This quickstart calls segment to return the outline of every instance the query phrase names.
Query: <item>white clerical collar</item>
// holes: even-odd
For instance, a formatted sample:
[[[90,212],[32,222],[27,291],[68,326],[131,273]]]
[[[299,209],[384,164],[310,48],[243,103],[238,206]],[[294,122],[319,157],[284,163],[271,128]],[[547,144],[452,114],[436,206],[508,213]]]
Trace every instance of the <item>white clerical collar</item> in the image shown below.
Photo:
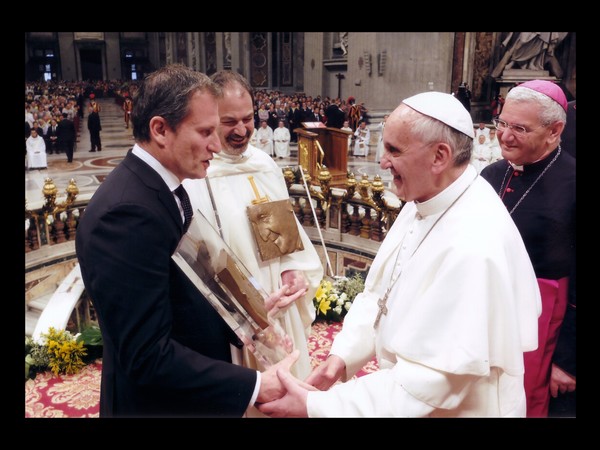
[[[524,166],[522,165],[518,165],[513,163],[509,161],[509,164],[512,166],[513,170],[518,171],[524,171]]]
[[[167,185],[170,191],[174,190],[181,184],[179,179],[171,172],[167,169],[155,158],[149,153],[141,147],[136,143],[132,149],[132,153],[138,157],[156,171],[163,180]]]
[[[430,199],[424,202],[414,202],[418,212],[421,217],[426,217],[430,215],[441,213],[451,205],[467,188],[477,175],[476,170],[473,166],[469,164],[462,174],[451,184],[445,189]]]
[[[530,163],[527,163],[528,167],[539,162],[547,158],[559,148],[560,148],[560,144],[557,148],[548,153],[543,155],[543,156],[536,160]],[[512,166],[513,170],[523,172],[524,170],[524,165],[517,165],[515,164],[510,161],[508,161],[511,166]]]

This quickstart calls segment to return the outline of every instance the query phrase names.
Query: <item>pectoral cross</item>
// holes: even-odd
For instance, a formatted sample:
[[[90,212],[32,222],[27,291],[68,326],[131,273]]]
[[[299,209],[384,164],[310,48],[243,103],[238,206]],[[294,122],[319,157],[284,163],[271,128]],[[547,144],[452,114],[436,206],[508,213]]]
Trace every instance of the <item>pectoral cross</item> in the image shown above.
[[[374,329],[377,329],[382,315],[387,315],[388,311],[387,306],[386,306],[389,294],[391,289],[388,289],[385,294],[384,297],[379,299],[377,303],[379,310],[377,314],[376,319],[374,323]]]

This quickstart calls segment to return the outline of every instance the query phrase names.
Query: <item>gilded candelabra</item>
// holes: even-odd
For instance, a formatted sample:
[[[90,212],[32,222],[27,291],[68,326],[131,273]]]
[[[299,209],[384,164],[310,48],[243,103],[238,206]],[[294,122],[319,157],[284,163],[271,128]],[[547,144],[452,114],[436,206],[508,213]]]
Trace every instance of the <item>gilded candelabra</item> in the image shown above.
[[[346,186],[346,191],[344,194],[343,199],[344,201],[348,201],[352,199],[355,193],[357,185],[357,181],[356,180],[355,175],[352,171],[347,173]]]
[[[64,201],[57,203],[56,198],[58,191],[56,186],[51,178],[46,178],[42,191],[44,198],[44,204],[40,211],[31,211],[27,209],[27,199],[25,199],[25,220],[30,219],[26,224],[26,251],[38,249],[38,228],[40,234],[39,239],[42,244],[47,243],[48,236],[46,232],[46,228],[41,226],[42,223],[50,225],[54,228],[55,240],[62,243],[65,239],[64,232],[64,224],[59,215],[66,211],[75,201],[79,191],[74,179],[71,179],[66,189],[67,198]],[[73,213],[71,213],[67,219],[67,231],[69,235],[69,239],[73,239],[74,235]]]
[[[67,196],[64,202],[56,203],[56,198],[58,190],[52,179],[48,177],[45,179],[45,183],[42,191],[45,198],[45,202],[43,208],[45,218],[49,215],[56,215],[66,210],[69,206],[73,204],[79,192],[79,190],[74,179],[71,179],[66,189]]]

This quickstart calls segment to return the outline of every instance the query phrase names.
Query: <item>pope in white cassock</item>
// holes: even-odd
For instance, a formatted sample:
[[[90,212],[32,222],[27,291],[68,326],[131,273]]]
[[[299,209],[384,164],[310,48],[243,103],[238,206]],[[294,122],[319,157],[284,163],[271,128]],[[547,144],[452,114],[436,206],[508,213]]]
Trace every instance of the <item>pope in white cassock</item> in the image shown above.
[[[281,170],[268,154],[248,143],[254,129],[251,87],[241,75],[230,71],[222,71],[213,75],[213,80],[222,87],[224,95],[219,101],[220,124],[218,131],[223,151],[215,155],[208,169],[207,179],[195,180],[185,180],[183,184],[189,195],[194,210],[199,209],[217,228],[219,222],[224,240],[268,294],[274,292],[289,284],[289,296],[306,287],[306,294],[288,306],[280,320],[281,325],[293,341],[294,347],[300,351],[300,356],[291,369],[292,373],[302,379],[309,375],[311,369],[307,343],[311,325],[315,317],[315,311],[312,300],[323,276],[323,268],[319,256],[303,228],[296,222],[304,249],[265,261],[261,259],[247,214],[247,208],[256,197],[247,176],[252,176],[260,196],[268,196],[270,202],[290,198]],[[261,369],[251,354],[244,351],[244,366]],[[218,220],[213,210],[213,200],[218,214]],[[208,189],[209,185],[212,192],[212,201]]]
[[[281,399],[258,407],[262,412],[274,416],[349,417],[525,417],[525,405],[523,353],[537,348],[537,318],[541,311],[540,294],[533,269],[519,232],[497,194],[469,163],[474,133],[471,116],[453,95],[428,91],[406,99],[389,117],[384,131],[385,151],[380,167],[390,169],[398,196],[406,202],[379,250],[367,277],[364,292],[357,296],[327,358],[305,381],[320,390],[311,391],[299,386],[287,371],[277,373],[288,391]],[[378,358],[380,370],[356,379],[349,379],[374,356]],[[339,379],[350,381],[332,386]]]
[[[266,121],[261,121],[260,126],[256,133],[257,147],[264,151],[267,154],[271,156],[273,155],[273,131],[268,125]]]
[[[280,158],[288,157],[290,154],[290,150],[289,146],[290,140],[290,135],[289,131],[285,126],[284,121],[279,121],[278,128],[275,129],[273,133],[273,139],[274,143],[275,155]]]

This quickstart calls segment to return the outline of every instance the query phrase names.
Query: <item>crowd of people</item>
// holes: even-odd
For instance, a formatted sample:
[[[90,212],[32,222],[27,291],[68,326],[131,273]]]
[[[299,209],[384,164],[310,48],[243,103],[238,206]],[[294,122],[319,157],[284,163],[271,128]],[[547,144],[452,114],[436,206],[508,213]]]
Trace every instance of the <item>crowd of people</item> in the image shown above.
[[[136,83],[113,80],[114,81],[78,82],[55,81],[31,82],[25,83],[25,146],[26,168],[30,170],[47,168],[47,155],[64,153],[68,163],[72,163],[76,145],[77,133],[81,126],[85,114],[87,113],[87,127],[90,132],[90,152],[102,151],[100,132],[102,128],[100,116],[101,109],[97,98],[121,96],[128,97],[134,93],[137,87]],[[128,128],[128,114],[125,112],[125,123]]]
[[[56,137],[51,126],[53,119],[58,125],[65,119],[73,122],[74,128],[78,130],[85,111],[96,115],[88,125],[91,134],[90,151],[101,151],[99,109],[94,99],[109,97],[115,97],[122,107],[124,114],[125,127],[129,128],[133,104],[132,100],[138,88],[139,82],[113,80],[90,82],[28,82],[25,87],[25,139],[29,139],[32,128],[36,128],[45,146],[45,154],[66,153],[68,162],[72,162],[71,141],[75,142],[75,136],[70,135],[71,126],[59,128],[70,129],[67,137]],[[254,127],[260,138],[252,137],[252,143],[273,157],[283,158],[290,155],[289,144],[297,141],[296,128],[301,128],[303,122],[320,122],[329,127],[342,128],[346,120],[352,133],[349,139],[349,152],[355,139],[354,134],[359,127],[360,123],[368,121],[367,109],[363,103],[357,104],[354,97],[344,99],[318,95],[314,96],[303,93],[288,94],[275,90],[257,90],[253,95]],[[46,168],[45,160],[37,159],[32,152],[28,168]],[[33,138],[28,147],[41,148]]]
[[[259,90],[254,93],[253,105],[255,134],[251,138],[253,144],[275,158],[283,158],[290,155],[289,144],[297,142],[297,136],[294,130],[302,127],[304,122],[319,122],[328,127],[338,128],[350,132],[348,144],[349,152],[356,156],[368,156],[369,135],[365,138],[364,134],[370,130],[364,128],[368,122],[368,111],[364,103],[357,104],[353,96],[346,99],[307,95],[303,93],[289,94],[274,90]],[[353,148],[361,149],[355,152]]]
[[[348,121],[353,134],[361,121],[368,121],[368,111],[364,103],[356,104],[355,98],[351,96],[347,99],[335,98],[318,95],[314,97],[303,93],[289,94],[273,90],[260,90],[254,93],[254,124],[256,129],[261,128],[261,122],[265,121],[268,127],[273,131],[279,127],[280,120],[290,133],[290,142],[297,142],[297,136],[294,130],[302,127],[302,122],[322,122],[325,126],[341,129],[344,125],[344,121]]]
[[[66,153],[68,162],[71,162],[79,122],[83,118],[84,94],[85,89],[81,83],[71,83],[42,82],[38,83],[28,83],[25,87],[25,118],[26,168],[31,169],[45,169],[47,165],[46,154]]]

